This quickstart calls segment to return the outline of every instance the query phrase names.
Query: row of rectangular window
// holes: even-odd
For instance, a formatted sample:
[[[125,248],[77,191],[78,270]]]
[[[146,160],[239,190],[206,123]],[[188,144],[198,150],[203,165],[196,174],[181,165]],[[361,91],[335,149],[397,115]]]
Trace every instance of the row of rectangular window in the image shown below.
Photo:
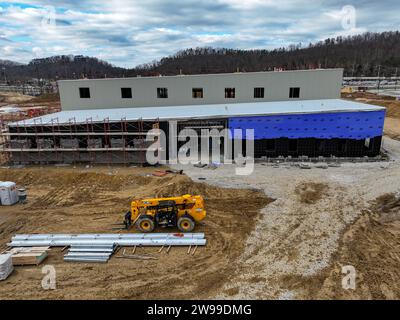
[[[192,88],[192,99],[200,99],[204,98],[203,88]],[[131,88],[121,88],[121,98],[126,99],[132,99],[133,97]],[[265,88],[261,87],[256,87],[258,88],[254,88],[254,98],[258,99],[260,98],[264,98],[265,94]],[[291,87],[289,91],[289,98],[300,98],[300,87]],[[157,98],[162,99],[168,98],[168,88],[157,88]],[[236,97],[235,88],[225,88],[225,99],[233,99]],[[79,88],[80,98],[90,99],[90,88]]]

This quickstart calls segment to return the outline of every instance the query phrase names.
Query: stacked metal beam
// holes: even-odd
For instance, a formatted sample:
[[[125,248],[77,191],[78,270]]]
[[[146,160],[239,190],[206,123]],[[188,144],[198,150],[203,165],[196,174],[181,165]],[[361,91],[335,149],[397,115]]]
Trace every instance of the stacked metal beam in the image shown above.
[[[1,254],[0,257],[0,281],[3,280],[7,279],[10,274],[12,273],[13,269],[12,257],[11,254]]]
[[[64,261],[75,262],[92,262],[105,263],[109,260],[115,249],[115,245],[98,245],[94,244],[90,245],[75,245],[77,244],[71,246],[68,253],[64,257]]]
[[[203,233],[154,233],[148,234],[139,233],[135,234],[23,234],[14,236],[8,245],[12,247],[52,246],[58,247],[65,246],[72,246],[76,245],[87,246],[95,245],[102,246],[109,246],[113,245],[124,246],[202,246],[206,244],[206,240]]]

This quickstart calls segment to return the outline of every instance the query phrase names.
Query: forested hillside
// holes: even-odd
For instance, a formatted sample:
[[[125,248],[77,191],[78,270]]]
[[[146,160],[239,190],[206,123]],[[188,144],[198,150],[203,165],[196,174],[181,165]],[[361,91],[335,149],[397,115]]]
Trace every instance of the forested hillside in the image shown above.
[[[247,50],[204,48],[187,49],[153,63],[146,64],[130,69],[119,68],[96,58],[80,56],[58,56],[32,60],[29,64],[23,65],[13,62],[0,60],[1,80],[5,74],[8,80],[26,80],[31,78],[60,79],[115,77],[165,75],[213,73],[265,71],[279,69],[289,70],[323,68],[344,68],[345,76],[377,76],[379,68],[381,75],[391,76],[396,74],[396,68],[400,66],[400,32],[395,32],[369,33],[355,36],[331,38],[314,44],[302,44],[292,45],[286,48],[279,48],[272,50]]]

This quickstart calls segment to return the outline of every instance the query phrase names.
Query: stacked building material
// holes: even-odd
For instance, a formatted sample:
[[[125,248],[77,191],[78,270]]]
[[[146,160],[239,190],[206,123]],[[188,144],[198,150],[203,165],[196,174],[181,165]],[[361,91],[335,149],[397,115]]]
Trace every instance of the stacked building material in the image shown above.
[[[32,145],[30,140],[26,139],[12,139],[14,140],[10,140],[10,148],[15,149],[27,149],[31,148]]]
[[[49,139],[42,139],[38,138],[37,140],[36,138],[37,147],[41,149],[49,149],[53,148],[53,140]]]
[[[110,139],[112,149],[113,148],[124,148],[125,146],[125,139],[121,139],[114,138]]]
[[[134,139],[133,142],[135,148],[147,148],[153,144],[155,142],[151,141],[147,141],[146,139],[136,138],[138,139]]]
[[[88,148],[102,148],[102,139],[100,138],[91,138],[87,140],[87,144]]]
[[[133,233],[131,234],[23,234],[14,236],[9,246],[14,247],[27,246],[25,247],[38,246],[70,246],[76,244],[107,244],[111,243],[122,246],[125,245],[133,245],[154,246],[167,245],[164,243],[172,243],[172,245],[179,245],[183,246],[192,245],[206,245],[206,239],[204,239],[204,233]]]
[[[80,245],[76,244],[71,246],[68,253],[64,257],[64,261],[75,262],[91,262],[106,263],[114,252],[115,250],[115,244],[109,245],[98,245],[94,244],[90,245]]]
[[[79,148],[79,142],[77,138],[73,138],[63,139],[61,137],[60,142],[60,147],[62,148],[71,149],[75,149]]]
[[[10,254],[1,254],[0,257],[0,280],[4,280],[8,278],[8,276],[12,273],[13,269],[13,265],[12,258]]]
[[[182,246],[205,246],[206,240],[203,233],[150,233],[152,234],[139,233],[135,234],[27,234],[15,235],[11,240],[10,247],[30,247],[43,246],[70,247],[69,251],[64,257],[64,261],[77,262],[100,262],[104,263],[108,261],[115,250],[116,246],[128,246],[132,247],[141,246],[159,246],[163,247]]]
[[[13,265],[38,265],[46,259],[48,255],[47,250],[50,248],[48,247],[15,247],[6,252],[12,256]]]
[[[144,233],[134,233],[130,234],[23,234],[12,237],[11,241],[8,245],[11,247],[17,247],[54,246],[59,247],[79,245],[100,245],[139,246],[202,246],[206,245],[206,240],[204,237],[204,233],[152,233],[148,234]]]

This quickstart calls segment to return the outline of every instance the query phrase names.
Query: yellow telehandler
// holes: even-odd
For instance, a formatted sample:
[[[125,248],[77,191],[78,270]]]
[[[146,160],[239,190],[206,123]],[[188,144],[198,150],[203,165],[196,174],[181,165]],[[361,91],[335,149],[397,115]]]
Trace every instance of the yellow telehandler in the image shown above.
[[[124,224],[127,229],[134,225],[142,232],[147,233],[151,232],[157,227],[177,227],[182,232],[191,232],[194,228],[196,223],[198,223],[204,219],[206,215],[206,211],[204,207],[204,201],[202,196],[194,196],[187,194],[179,197],[159,198],[152,198],[137,200],[133,200],[131,203],[131,209],[125,215]]]

